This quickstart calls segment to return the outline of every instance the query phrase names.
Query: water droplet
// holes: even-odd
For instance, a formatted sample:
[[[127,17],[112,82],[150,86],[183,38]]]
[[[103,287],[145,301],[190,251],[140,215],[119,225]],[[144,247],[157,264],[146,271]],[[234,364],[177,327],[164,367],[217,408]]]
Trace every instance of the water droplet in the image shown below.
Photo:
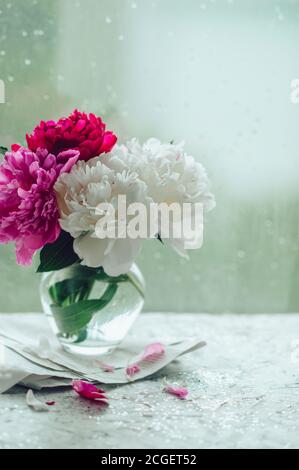
[[[278,5],[275,9],[276,14],[279,21],[284,21],[284,16],[279,6]]]
[[[280,245],[285,245],[286,243],[286,239],[284,237],[280,237],[278,241]]]
[[[44,31],[42,30],[34,30],[33,34],[36,36],[43,36],[44,35]]]
[[[105,19],[105,21],[107,24],[111,24],[112,23],[112,19],[111,18],[107,16]]]
[[[25,61],[25,65],[29,66],[30,64],[31,66],[31,60],[30,59],[26,59]]]

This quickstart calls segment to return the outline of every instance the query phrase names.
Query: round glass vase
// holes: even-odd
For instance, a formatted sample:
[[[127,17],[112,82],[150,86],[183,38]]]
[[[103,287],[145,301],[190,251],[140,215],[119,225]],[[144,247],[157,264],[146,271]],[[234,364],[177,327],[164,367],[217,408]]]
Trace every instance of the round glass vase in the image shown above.
[[[135,264],[127,274],[116,277],[107,276],[102,268],[88,268],[77,264],[64,269],[44,274],[42,278],[40,287],[41,301],[44,311],[49,320],[53,331],[64,349],[71,353],[83,355],[100,355],[108,353],[119,345],[125,337],[143,308],[145,283],[142,274]]]

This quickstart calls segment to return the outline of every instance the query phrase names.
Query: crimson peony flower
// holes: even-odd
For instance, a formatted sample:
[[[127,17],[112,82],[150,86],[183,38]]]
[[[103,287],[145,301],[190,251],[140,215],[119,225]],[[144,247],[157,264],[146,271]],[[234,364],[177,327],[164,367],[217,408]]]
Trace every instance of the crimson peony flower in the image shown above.
[[[110,131],[106,131],[106,126],[102,119],[92,114],[86,114],[75,110],[68,118],[61,118],[58,122],[52,121],[41,121],[40,125],[36,127],[31,135],[26,134],[27,143],[30,150],[35,151],[39,148],[45,148],[52,154],[57,155],[64,150],[73,149],[80,151],[80,159],[87,161],[91,158],[101,154],[110,152],[117,141],[117,137]]]
[[[17,263],[25,265],[31,264],[33,254],[46,244],[54,242],[58,237],[61,231],[59,220],[59,214],[54,186],[59,175],[64,172],[69,172],[79,158],[79,152],[75,150],[69,150],[54,156],[44,149],[38,149],[35,153],[21,146],[17,151],[7,152],[3,162],[0,166],[0,243],[16,242]]]

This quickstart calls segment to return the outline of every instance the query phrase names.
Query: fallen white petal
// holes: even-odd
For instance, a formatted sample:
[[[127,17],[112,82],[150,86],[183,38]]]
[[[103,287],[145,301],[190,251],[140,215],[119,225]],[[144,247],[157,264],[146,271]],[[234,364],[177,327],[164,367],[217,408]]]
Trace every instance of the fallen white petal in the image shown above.
[[[36,398],[32,390],[31,389],[27,391],[26,397],[26,401],[27,405],[33,409],[35,411],[41,412],[48,411],[49,411],[49,407],[47,405]]]

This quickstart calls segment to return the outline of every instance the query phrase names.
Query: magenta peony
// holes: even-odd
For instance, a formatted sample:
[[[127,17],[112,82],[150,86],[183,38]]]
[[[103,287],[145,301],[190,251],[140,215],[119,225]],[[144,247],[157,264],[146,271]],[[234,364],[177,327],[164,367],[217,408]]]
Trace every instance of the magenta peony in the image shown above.
[[[56,155],[64,150],[73,149],[80,151],[80,159],[87,161],[88,160],[103,153],[110,152],[117,141],[117,137],[110,131],[105,131],[106,127],[101,118],[91,114],[88,115],[75,110],[68,118],[61,118],[58,122],[52,121],[41,121],[40,125],[36,127],[32,135],[27,135],[26,137],[29,149],[35,151],[39,148],[45,148],[50,152]]]
[[[69,172],[79,158],[79,152],[75,150],[69,150],[54,156],[44,149],[38,149],[35,153],[21,146],[18,151],[7,152],[3,162],[0,166],[0,243],[16,241],[16,249],[17,263],[25,265],[31,264],[33,254],[46,244],[54,242],[60,234],[59,214],[54,189],[54,185],[59,175],[64,172]]]

